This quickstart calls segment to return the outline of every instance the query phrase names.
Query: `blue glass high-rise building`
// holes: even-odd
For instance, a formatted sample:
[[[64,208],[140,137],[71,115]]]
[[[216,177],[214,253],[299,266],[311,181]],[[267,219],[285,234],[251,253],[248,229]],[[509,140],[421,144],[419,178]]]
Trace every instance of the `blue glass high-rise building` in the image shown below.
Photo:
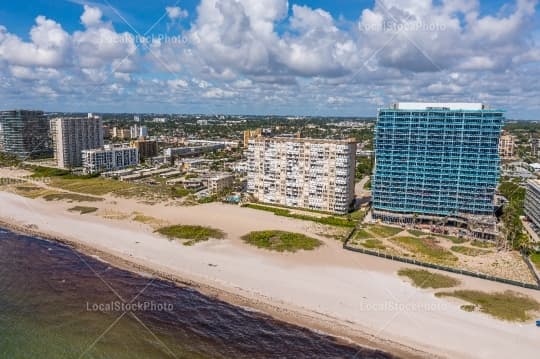
[[[50,131],[49,120],[43,111],[14,110],[10,111],[0,111],[0,151],[15,155],[22,159],[50,157],[52,154],[50,136]]]
[[[418,219],[432,221],[437,218],[463,225],[473,218],[483,220],[493,224],[494,196],[499,176],[499,160],[498,145],[504,117],[503,111],[490,109],[481,104],[461,103],[398,103],[389,108],[380,109],[376,126],[375,149],[376,163],[373,181],[373,214],[374,218],[392,222],[410,222]]]

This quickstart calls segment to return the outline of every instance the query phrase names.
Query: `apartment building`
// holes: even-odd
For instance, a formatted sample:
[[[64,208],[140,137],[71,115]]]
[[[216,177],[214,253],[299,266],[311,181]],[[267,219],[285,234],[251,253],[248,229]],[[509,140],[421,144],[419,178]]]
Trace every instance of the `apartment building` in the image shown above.
[[[501,158],[504,159],[510,159],[514,158],[515,142],[515,136],[512,135],[505,132],[504,131],[500,138],[499,145],[499,153]]]
[[[93,174],[111,171],[115,171],[124,169],[128,167],[139,165],[139,158],[138,149],[131,147],[107,147],[100,149],[82,150],[82,159],[84,171],[85,174]]]
[[[27,159],[47,157],[52,155],[52,151],[50,141],[50,131],[49,122],[46,115],[41,111],[13,110],[11,111],[4,111],[0,112],[0,150],[17,156],[22,159]]]
[[[157,141],[151,140],[147,140],[140,138],[138,140],[134,141],[131,142],[131,147],[134,147],[138,149],[139,155],[141,160],[154,157],[158,155],[158,145]]]
[[[441,221],[448,224],[467,225],[474,235],[485,238],[495,238],[496,222],[494,216],[494,196],[499,176],[499,139],[504,118],[503,111],[489,109],[480,103],[398,103],[389,108],[380,109],[376,126],[375,147],[376,163],[372,186],[373,190],[373,218],[389,222],[408,223],[415,221]]]
[[[262,136],[262,129],[260,128],[253,130],[245,130],[243,133],[243,140],[244,148],[248,148],[249,146],[249,141],[254,138]]]
[[[129,129],[120,128],[116,127],[113,127],[112,132],[112,138],[114,139],[118,139],[123,140],[131,138],[131,130]]]
[[[211,195],[218,194],[232,187],[234,183],[234,176],[227,174],[217,174],[219,175],[212,176],[207,179],[208,185],[208,190]]]
[[[135,125],[130,127],[130,138],[132,139],[136,139],[141,137],[144,138],[148,137],[148,130],[147,126],[143,126]]]
[[[77,117],[55,118],[50,121],[55,158],[59,167],[65,168],[82,167],[82,158],[81,151],[91,149],[102,148],[104,143],[103,136],[103,127],[101,118],[92,116],[93,117]]]
[[[248,192],[261,202],[344,214],[348,212],[354,200],[355,166],[356,142],[352,140],[333,140],[290,138],[276,138],[258,137],[250,140],[247,153],[248,159]]]

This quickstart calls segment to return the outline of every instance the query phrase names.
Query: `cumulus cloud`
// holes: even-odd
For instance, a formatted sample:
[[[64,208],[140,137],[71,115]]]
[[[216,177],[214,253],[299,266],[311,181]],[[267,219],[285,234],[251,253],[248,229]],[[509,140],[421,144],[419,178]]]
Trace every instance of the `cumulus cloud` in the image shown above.
[[[30,31],[30,42],[25,42],[17,36],[9,33],[5,27],[0,27],[0,58],[12,65],[25,66],[62,67],[68,63],[68,58],[67,54],[70,46],[69,34],[65,32],[60,24],[43,16],[38,16],[35,20],[35,24]]]
[[[535,80],[539,76],[540,47],[530,32],[538,27],[534,22],[538,0],[520,0],[486,15],[477,0],[382,0],[365,9],[360,9],[358,18],[345,21],[334,17],[327,9],[295,4],[286,0],[200,0],[188,27],[172,26],[190,14],[179,6],[166,7],[168,38],[156,38],[140,43],[134,33],[117,31],[101,8],[88,4],[81,8],[80,29],[68,34],[58,21],[41,16],[37,17],[26,41],[0,25],[0,95],[8,88],[27,94],[35,90],[49,98],[114,103],[115,96],[122,96],[122,104],[130,98],[135,106],[150,106],[154,103],[176,105],[218,103],[235,111],[244,109],[248,112],[272,109],[278,103],[280,109],[294,111],[302,108],[316,112],[347,110],[353,113],[397,100],[477,100],[512,108],[538,108],[537,100],[540,90]]]
[[[103,15],[101,10],[99,8],[86,5],[84,5],[84,11],[80,18],[82,23],[87,27],[89,27],[97,25],[101,23],[101,19]]]
[[[175,20],[183,19],[187,17],[188,17],[189,14],[187,10],[181,9],[181,8],[177,6],[174,6],[170,7],[166,7],[166,12],[169,19],[174,21]]]
[[[72,37],[76,60],[81,68],[96,68],[112,64],[114,64],[114,71],[118,70],[122,72],[129,72],[135,70],[135,65],[129,60],[130,56],[134,55],[137,49],[134,36],[128,32],[122,33],[117,33],[114,29],[111,23],[104,23],[101,18],[102,14],[99,9],[85,5],[81,20],[86,27],[85,31],[76,31]]]

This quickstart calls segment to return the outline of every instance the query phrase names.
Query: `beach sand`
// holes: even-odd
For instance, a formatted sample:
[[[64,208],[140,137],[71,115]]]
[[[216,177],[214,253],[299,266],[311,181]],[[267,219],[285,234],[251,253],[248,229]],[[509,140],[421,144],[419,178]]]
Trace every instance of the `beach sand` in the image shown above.
[[[176,207],[159,204],[153,206],[128,199],[108,198],[104,202],[84,204],[35,200],[0,191],[0,221],[16,229],[30,231],[63,241],[88,254],[95,254],[115,265],[148,272],[195,287],[205,293],[233,303],[262,311],[282,320],[316,329],[358,344],[387,351],[402,357],[493,358],[537,358],[540,330],[531,323],[519,324],[500,321],[480,313],[469,313],[461,310],[459,301],[435,298],[433,291],[417,289],[396,275],[397,270],[407,265],[343,250],[340,242],[317,235],[317,227],[308,222],[275,216],[271,213],[221,204],[210,204],[192,207]],[[227,233],[225,240],[212,240],[189,247],[154,234],[151,226],[126,219],[106,219],[101,216],[106,210],[128,215],[139,212],[176,224],[195,224],[216,227]],[[292,254],[276,253],[251,247],[242,242],[240,237],[250,231],[273,229],[305,233],[323,240],[325,244],[317,250]],[[490,291],[514,290],[540,300],[539,292],[457,275],[463,283],[461,287]],[[95,215],[82,215],[66,211],[76,205],[87,205],[101,208]]]

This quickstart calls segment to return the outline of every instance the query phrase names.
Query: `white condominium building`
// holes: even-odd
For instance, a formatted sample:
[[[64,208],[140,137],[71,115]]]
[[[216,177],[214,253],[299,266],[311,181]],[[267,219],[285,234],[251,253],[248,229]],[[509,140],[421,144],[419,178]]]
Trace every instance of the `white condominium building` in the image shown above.
[[[259,137],[250,140],[248,150],[248,192],[261,202],[292,207],[298,207],[343,214],[348,212],[354,199],[354,194],[356,155],[356,142],[352,140],[335,140],[288,138],[273,138]]]
[[[85,174],[93,174],[124,169],[131,166],[135,166],[139,164],[139,156],[137,148],[127,147],[117,147],[115,148],[110,148],[86,150],[82,151],[82,156],[84,171]]]
[[[83,117],[79,118],[55,118],[50,120],[55,158],[59,167],[66,168],[78,167],[82,166],[82,162],[81,151],[103,147],[103,129],[102,120],[98,117]]]

